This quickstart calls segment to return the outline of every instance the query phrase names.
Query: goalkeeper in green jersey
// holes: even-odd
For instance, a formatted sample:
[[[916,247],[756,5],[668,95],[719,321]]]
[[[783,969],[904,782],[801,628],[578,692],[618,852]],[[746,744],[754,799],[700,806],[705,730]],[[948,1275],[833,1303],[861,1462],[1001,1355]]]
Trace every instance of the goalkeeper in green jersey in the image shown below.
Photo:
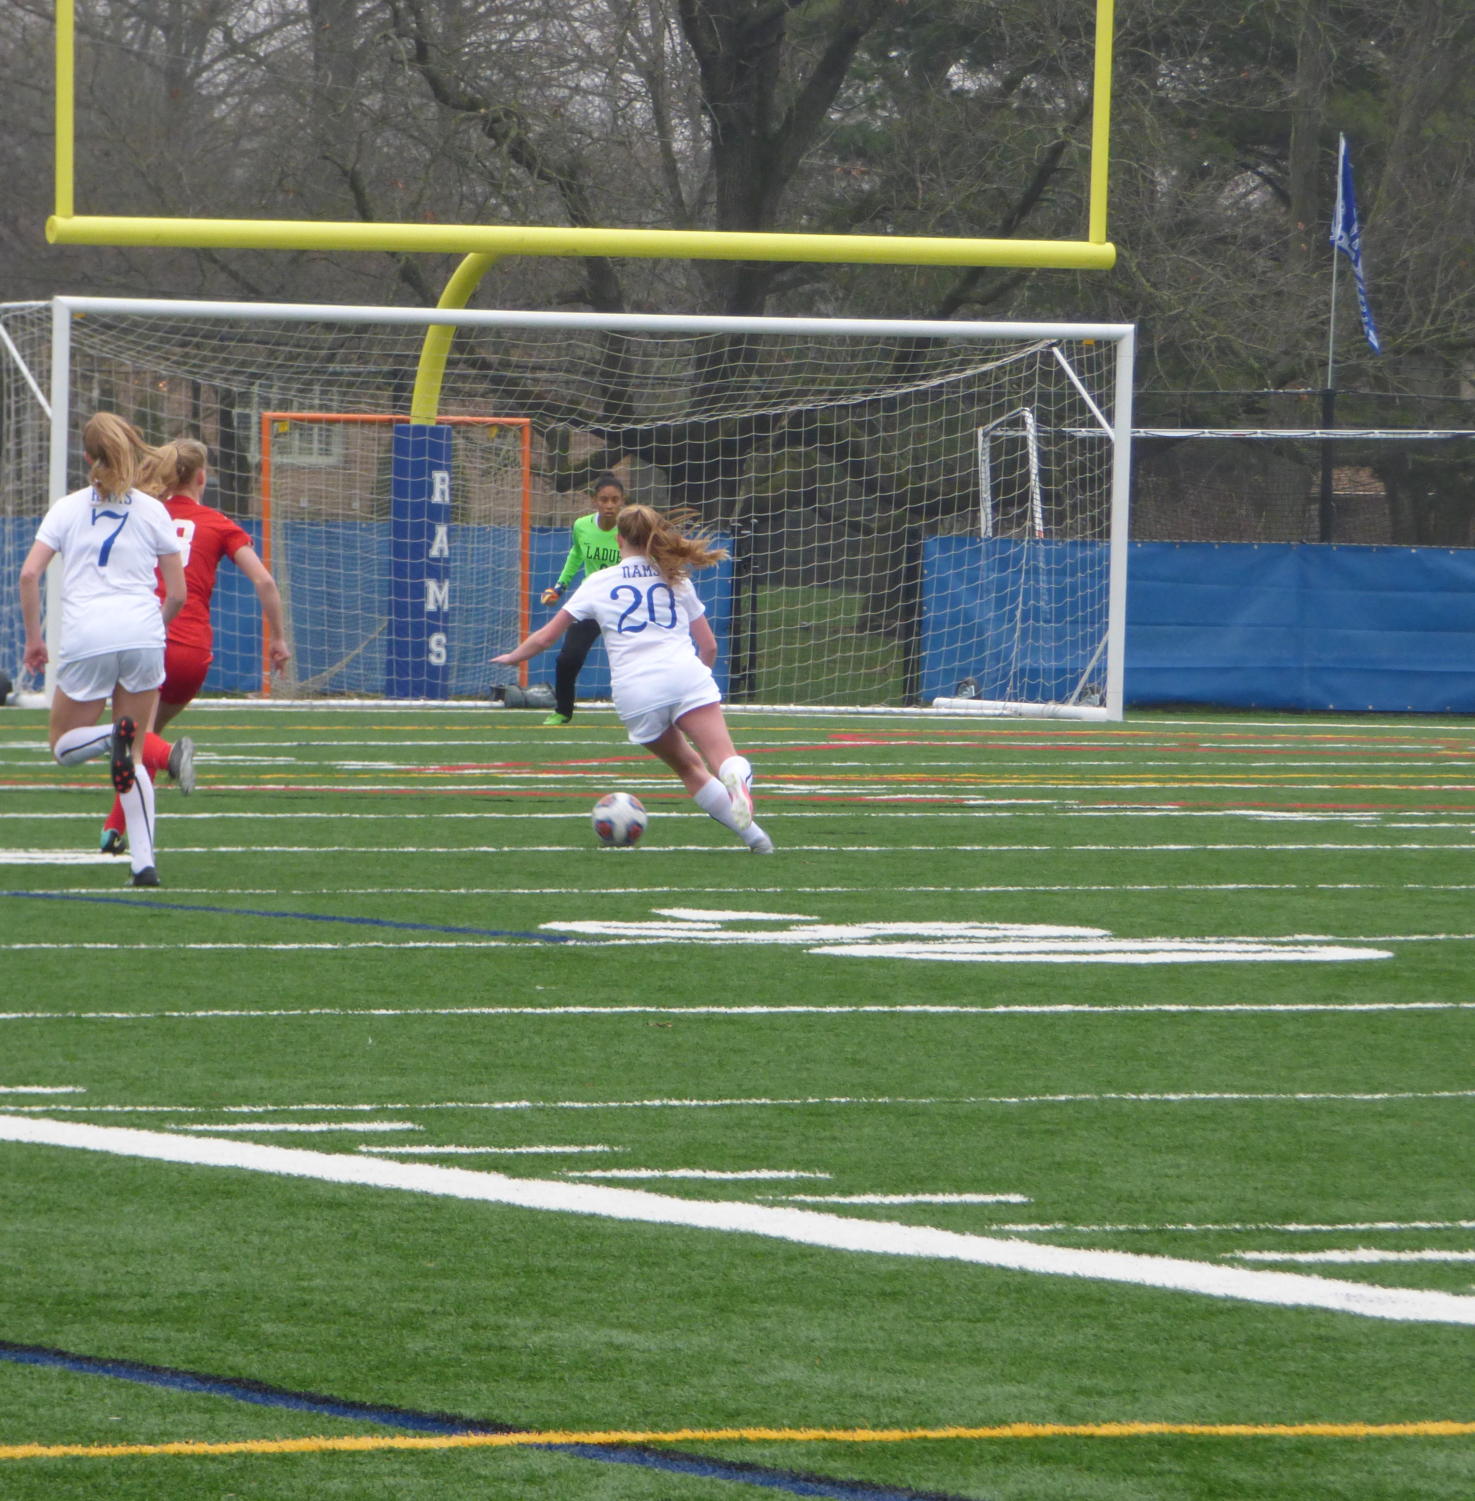
[[[627,499],[623,483],[614,475],[606,472],[598,477],[591,488],[594,511],[575,520],[571,530],[571,547],[557,582],[540,595],[543,605],[556,605],[581,569],[586,577],[621,560],[615,519]],[[544,722],[544,726],[562,726],[570,724],[574,710],[576,680],[594,642],[601,636],[597,620],[577,620],[566,632],[555,666],[555,710]]]

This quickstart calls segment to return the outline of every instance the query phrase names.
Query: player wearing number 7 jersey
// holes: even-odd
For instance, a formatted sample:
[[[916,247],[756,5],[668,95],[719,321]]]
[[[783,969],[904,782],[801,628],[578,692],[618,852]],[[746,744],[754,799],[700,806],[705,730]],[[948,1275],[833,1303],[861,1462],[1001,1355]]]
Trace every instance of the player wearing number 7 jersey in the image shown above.
[[[132,750],[136,733],[151,728],[164,671],[165,627],[184,603],[185,589],[180,543],[164,505],[141,488],[158,457],[129,423],[109,412],[91,417],[83,432],[83,448],[90,465],[90,485],[55,502],[44,517],[20,574],[19,587],[26,637],[23,662],[27,672],[41,673],[50,659],[42,627],[40,581],[54,557],[62,558],[60,597],[49,602],[61,617],[60,644],[48,735],[55,760],[68,767],[109,754],[114,788],[121,795],[129,837],[133,885],[158,886],[153,849],[154,802],[152,781],[145,767],[134,765]],[[108,730],[96,725],[111,695],[114,721]],[[156,565],[165,583],[162,601],[155,593]]]
[[[599,625],[609,659],[615,707],[632,743],[644,746],[675,772],[701,809],[739,835],[754,853],[771,853],[773,842],[753,819],[750,764],[734,749],[711,668],[717,656],[717,643],[701,601],[686,575],[726,557],[700,538],[684,536],[672,521],[647,506],[633,505],[620,510],[617,526],[621,562],[590,575],[552,619],[512,650],[491,660],[511,666],[537,655],[555,643],[575,621],[592,620]]]
[[[253,546],[251,537],[235,521],[201,501],[209,476],[209,453],[203,442],[181,437],[157,450],[156,467],[164,504],[183,549],[187,601],[168,625],[164,674],[155,729],[161,732],[200,692],[213,657],[211,602],[221,561],[228,557],[252,583],[266,621],[268,656],[274,671],[280,671],[291,656],[286,637],[283,607],[278,587]],[[159,732],[144,736],[140,758],[154,778],[166,770],[186,795],[194,789],[193,741],[183,735],[171,745]],[[102,830],[101,850],[120,854],[125,847],[123,810],[116,800]]]

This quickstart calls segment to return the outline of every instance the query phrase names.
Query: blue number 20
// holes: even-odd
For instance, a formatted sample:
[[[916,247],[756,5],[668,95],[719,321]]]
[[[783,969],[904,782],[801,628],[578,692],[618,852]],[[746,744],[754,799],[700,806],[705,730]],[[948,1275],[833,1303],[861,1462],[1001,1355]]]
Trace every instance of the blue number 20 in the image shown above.
[[[665,629],[672,629],[677,625],[678,613],[672,588],[663,582],[657,582],[644,591],[631,584],[621,584],[611,590],[610,598],[613,602],[628,593],[630,601],[621,614],[617,623],[618,633],[637,633],[643,631],[649,623]],[[631,617],[644,603],[646,620],[632,622]],[[662,599],[664,619],[658,619],[657,604],[658,595]]]
[[[93,525],[100,516],[116,520],[118,524],[104,540],[99,552],[98,567],[106,568],[113,544],[128,519],[129,513],[119,513],[109,510],[93,511],[91,519]]]

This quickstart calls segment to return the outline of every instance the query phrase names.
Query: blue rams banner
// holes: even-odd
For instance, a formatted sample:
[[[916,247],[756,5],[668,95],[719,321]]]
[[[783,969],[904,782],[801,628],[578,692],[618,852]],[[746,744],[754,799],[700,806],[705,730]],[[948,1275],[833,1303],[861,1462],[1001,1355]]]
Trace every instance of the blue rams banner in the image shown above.
[[[1339,137],[1338,191],[1330,238],[1333,247],[1347,256],[1353,268],[1360,314],[1367,342],[1375,354],[1381,354],[1380,341],[1367,296],[1362,262],[1359,221],[1354,188],[1352,163],[1344,135]]]

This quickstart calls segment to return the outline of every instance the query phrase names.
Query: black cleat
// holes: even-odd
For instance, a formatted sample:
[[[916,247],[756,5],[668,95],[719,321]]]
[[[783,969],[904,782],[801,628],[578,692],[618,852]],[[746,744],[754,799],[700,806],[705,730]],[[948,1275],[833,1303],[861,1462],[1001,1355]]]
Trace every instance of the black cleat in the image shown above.
[[[110,768],[112,785],[119,794],[127,793],[135,786],[136,777],[132,753],[136,730],[135,723],[131,717],[122,716],[114,724],[112,738]]]
[[[151,865],[132,872],[130,883],[132,887],[158,887],[160,883],[156,868]]]
[[[127,841],[126,834],[116,829],[105,827],[102,832],[99,847],[101,853],[117,856],[127,853]]]

